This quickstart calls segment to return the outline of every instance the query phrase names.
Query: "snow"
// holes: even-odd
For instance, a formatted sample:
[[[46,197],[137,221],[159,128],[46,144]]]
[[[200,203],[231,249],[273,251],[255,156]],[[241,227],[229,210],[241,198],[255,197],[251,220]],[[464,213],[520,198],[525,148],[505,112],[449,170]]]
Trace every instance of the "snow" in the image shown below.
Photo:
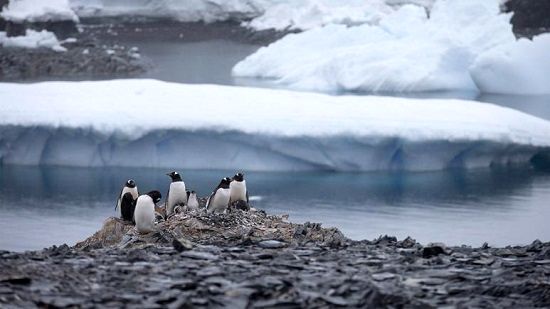
[[[352,0],[346,1],[344,5],[341,0],[303,0],[288,2],[283,1],[264,7],[263,14],[248,22],[242,24],[256,30],[265,30],[269,29],[282,30],[306,30],[333,23],[350,25],[368,23],[377,23],[383,16],[394,10],[386,4],[384,0],[374,0],[370,1],[358,0]]]
[[[62,52],[66,51],[66,48],[61,45],[54,33],[44,30],[40,31],[40,32],[28,29],[27,28],[25,36],[7,37],[6,32],[0,32],[0,45],[4,47],[8,47],[27,48],[31,49],[38,48],[49,48],[55,51]]]
[[[69,0],[10,0],[9,4],[3,10],[0,14],[0,16],[7,20],[15,22],[36,22],[59,21],[71,21],[78,22],[79,19],[75,12],[70,8]]]
[[[510,109],[488,104],[459,100],[424,100],[370,96],[332,96],[323,94],[213,85],[185,85],[152,80],[114,80],[79,82],[48,82],[33,84],[0,83],[0,160],[3,164],[95,166],[133,166],[174,168],[268,170],[326,170],[349,171],[392,170],[434,170],[452,167],[468,168],[525,163],[534,155],[550,149],[550,122]]]
[[[333,24],[296,34],[290,34],[267,47],[262,48],[233,67],[233,75],[241,77],[257,77],[269,79],[276,83],[296,89],[330,92],[351,91],[382,92],[410,92],[458,90],[475,92],[496,91],[503,93],[550,93],[550,74],[541,74],[546,66],[537,66],[542,63],[548,64],[548,54],[541,51],[550,49],[547,38],[533,42],[523,40],[517,41],[512,32],[509,14],[500,13],[498,0],[479,1],[475,0],[439,0],[434,3],[429,18],[424,7],[413,5],[405,5],[382,17],[377,24],[365,24],[351,27]],[[519,77],[511,75],[518,72],[534,77],[515,84]],[[493,68],[501,74],[496,79],[490,80]],[[504,58],[500,55],[512,53],[515,49],[514,56]],[[531,82],[535,84],[522,87]]]

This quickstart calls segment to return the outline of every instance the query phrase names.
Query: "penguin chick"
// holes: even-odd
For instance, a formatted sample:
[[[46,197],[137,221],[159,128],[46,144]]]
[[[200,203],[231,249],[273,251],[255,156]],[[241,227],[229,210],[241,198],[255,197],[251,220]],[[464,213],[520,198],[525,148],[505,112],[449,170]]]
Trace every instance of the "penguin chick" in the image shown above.
[[[174,211],[174,207],[177,205],[187,205],[187,198],[186,187],[181,177],[177,172],[174,171],[167,174],[172,180],[167,194],[165,206],[166,212],[166,217],[171,216]]]
[[[199,204],[196,192],[194,191],[188,191],[187,202],[187,209],[190,210],[198,210],[199,208]]]
[[[142,195],[138,197],[135,209],[134,216],[137,229],[139,233],[148,233],[153,231],[155,223],[155,204],[159,202],[161,198],[161,195],[159,191],[149,191],[146,195]]]
[[[122,213],[121,204],[122,198],[126,193],[130,193],[132,196],[133,200],[136,200],[139,196],[137,187],[134,180],[132,179],[128,179],[125,184],[121,190],[120,194],[119,194],[115,208],[115,210],[118,210],[119,215],[122,219]]]
[[[241,201],[246,202],[247,205],[249,203],[248,190],[247,192],[246,182],[244,179],[244,174],[239,172],[239,173],[235,174],[232,179],[230,185],[230,203],[232,206],[234,202]]]
[[[230,192],[229,185],[232,180],[228,177],[224,177],[220,183],[212,193],[208,199],[206,205],[207,213],[211,213],[214,212],[219,213],[223,213],[227,208],[229,204],[230,196]]]

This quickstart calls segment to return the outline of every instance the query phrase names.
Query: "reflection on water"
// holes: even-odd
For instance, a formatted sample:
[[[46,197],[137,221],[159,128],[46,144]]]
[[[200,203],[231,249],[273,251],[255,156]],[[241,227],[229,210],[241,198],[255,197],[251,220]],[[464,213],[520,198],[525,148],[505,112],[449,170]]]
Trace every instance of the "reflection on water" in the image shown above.
[[[251,195],[262,197],[254,202],[255,206],[277,214],[289,213],[291,221],[300,222],[308,221],[321,222],[326,226],[336,226],[353,239],[372,239],[381,234],[397,235],[400,239],[409,235],[424,243],[438,241],[450,244],[463,244],[479,245],[485,241],[493,245],[526,244],[537,238],[550,241],[550,227],[547,223],[550,213],[547,202],[550,198],[550,175],[526,171],[484,170],[485,171],[393,174],[377,173],[247,173]],[[104,219],[114,214],[115,198],[127,177],[135,178],[141,192],[156,189],[165,192],[170,181],[164,170],[146,169],[98,169],[49,167],[45,168],[4,166],[0,168],[0,208],[3,214],[0,218],[0,249],[22,250],[40,248],[54,244],[73,243],[90,235],[101,226]],[[184,179],[189,187],[206,196],[222,177],[231,173],[222,171],[183,171]]]

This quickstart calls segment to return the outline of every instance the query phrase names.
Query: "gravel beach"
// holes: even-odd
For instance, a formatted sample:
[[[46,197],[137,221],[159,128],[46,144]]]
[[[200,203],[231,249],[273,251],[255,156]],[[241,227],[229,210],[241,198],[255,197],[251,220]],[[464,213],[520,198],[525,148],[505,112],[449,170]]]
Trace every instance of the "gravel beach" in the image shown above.
[[[0,306],[5,308],[62,307],[82,308],[103,307],[169,308],[212,307],[244,308],[357,307],[428,308],[432,307],[525,308],[550,306],[550,243],[534,242],[528,246],[499,248],[446,247],[442,244],[422,245],[410,238],[399,241],[393,237],[384,236],[372,241],[351,241],[335,229],[326,229],[317,224],[292,224],[283,217],[270,216],[262,212],[234,212],[224,215],[187,214],[177,216],[159,224],[159,231],[144,235],[137,234],[132,226],[114,218],[107,219],[102,230],[74,247],[63,245],[32,252],[0,252]]]

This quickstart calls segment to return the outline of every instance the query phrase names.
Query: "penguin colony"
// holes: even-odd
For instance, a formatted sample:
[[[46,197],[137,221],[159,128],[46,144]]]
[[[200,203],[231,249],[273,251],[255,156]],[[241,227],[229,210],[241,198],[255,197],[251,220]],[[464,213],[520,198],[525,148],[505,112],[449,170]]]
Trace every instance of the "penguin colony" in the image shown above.
[[[201,210],[196,192],[188,190],[184,181],[178,172],[173,171],[166,174],[171,180],[167,194],[166,194],[164,206],[158,206],[162,196],[160,192],[156,190],[140,195],[136,184],[134,180],[130,179],[125,183],[118,197],[116,205],[120,218],[135,224],[137,231],[141,233],[148,233],[154,230],[156,222],[168,219],[178,213]],[[243,173],[240,172],[235,174],[232,178],[227,177],[223,178],[207,199],[205,211],[208,213],[223,213],[232,207],[246,210],[249,209],[249,197]]]

